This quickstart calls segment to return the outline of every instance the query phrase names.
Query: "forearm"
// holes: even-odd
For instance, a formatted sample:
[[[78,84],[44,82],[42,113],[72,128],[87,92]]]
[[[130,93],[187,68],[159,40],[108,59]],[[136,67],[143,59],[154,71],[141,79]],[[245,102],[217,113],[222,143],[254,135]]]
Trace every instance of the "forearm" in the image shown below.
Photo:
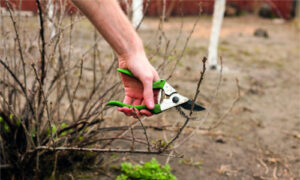
[[[142,42],[125,15],[122,11],[117,1],[113,0],[73,0],[73,3],[84,13],[106,40],[112,47],[119,56],[124,57],[129,56],[133,54],[143,53],[143,47]]]
[[[124,103],[137,105],[146,104],[148,109],[154,109],[154,95],[152,87],[153,81],[159,80],[158,74],[148,60],[145,54],[142,42],[118,4],[116,0],[73,0],[73,2],[89,19],[117,53],[119,62],[119,67],[129,69],[139,80],[121,74],[123,82],[125,93]],[[123,112],[127,115],[131,115],[136,116],[132,109],[121,108],[118,110]],[[148,116],[152,114],[146,110],[142,110],[141,113]],[[133,98],[135,102],[132,102]]]

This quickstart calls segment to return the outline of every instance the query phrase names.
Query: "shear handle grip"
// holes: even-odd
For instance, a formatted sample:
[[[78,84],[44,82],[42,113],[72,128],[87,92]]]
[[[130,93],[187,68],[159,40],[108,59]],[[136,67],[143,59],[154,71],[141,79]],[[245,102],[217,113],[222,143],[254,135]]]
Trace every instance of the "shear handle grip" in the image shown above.
[[[160,79],[160,80],[153,82],[153,89],[163,89],[164,86],[166,82],[164,79]],[[128,76],[136,78],[131,71],[130,71],[126,69],[124,69],[118,68],[117,70],[122,73],[128,75]]]
[[[153,114],[157,114],[161,113],[161,111],[160,104],[155,104],[155,105],[154,109],[151,110],[147,109],[146,105],[135,105],[125,104],[119,101],[108,101],[110,102],[106,103],[106,105],[113,106],[123,107],[134,108],[138,110],[140,110],[144,109],[149,111],[153,113]]]

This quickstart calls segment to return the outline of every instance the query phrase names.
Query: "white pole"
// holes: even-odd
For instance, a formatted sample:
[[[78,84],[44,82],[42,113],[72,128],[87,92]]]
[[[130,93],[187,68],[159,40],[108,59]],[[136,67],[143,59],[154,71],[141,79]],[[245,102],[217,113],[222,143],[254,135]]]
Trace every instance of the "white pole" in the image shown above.
[[[132,19],[132,24],[135,29],[138,25],[139,25],[143,18],[143,0],[132,0],[132,12],[133,10]]]
[[[212,69],[217,69],[217,65],[218,55],[217,50],[218,52],[218,43],[220,31],[224,15],[225,9],[226,0],[215,0],[213,16],[212,29],[211,28],[210,42],[209,46],[208,59],[209,67]]]
[[[56,32],[54,24],[53,20],[54,22],[54,4],[53,0],[49,0],[48,3],[48,18],[51,20],[48,20],[48,26],[51,30],[51,33],[50,38],[53,38]]]

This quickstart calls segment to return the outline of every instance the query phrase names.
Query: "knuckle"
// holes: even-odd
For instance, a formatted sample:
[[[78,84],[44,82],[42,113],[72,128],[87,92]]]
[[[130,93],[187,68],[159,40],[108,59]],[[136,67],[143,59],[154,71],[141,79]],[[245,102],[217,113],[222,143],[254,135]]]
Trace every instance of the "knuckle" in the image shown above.
[[[143,79],[144,81],[148,83],[148,82],[152,82],[153,78],[153,75],[149,74],[148,74],[144,76]]]

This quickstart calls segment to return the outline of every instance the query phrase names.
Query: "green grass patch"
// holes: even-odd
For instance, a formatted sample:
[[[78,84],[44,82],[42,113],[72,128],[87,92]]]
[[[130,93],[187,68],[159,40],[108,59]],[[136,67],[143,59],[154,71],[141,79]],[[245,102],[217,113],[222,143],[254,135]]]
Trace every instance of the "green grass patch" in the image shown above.
[[[132,179],[141,180],[176,180],[177,178],[171,173],[171,169],[169,165],[170,164],[165,164],[164,166],[159,164],[155,158],[151,158],[153,159],[149,162],[147,162],[143,165],[132,165],[132,164],[128,162],[124,162],[121,164],[121,168],[122,174],[116,177],[116,180],[128,180]]]

